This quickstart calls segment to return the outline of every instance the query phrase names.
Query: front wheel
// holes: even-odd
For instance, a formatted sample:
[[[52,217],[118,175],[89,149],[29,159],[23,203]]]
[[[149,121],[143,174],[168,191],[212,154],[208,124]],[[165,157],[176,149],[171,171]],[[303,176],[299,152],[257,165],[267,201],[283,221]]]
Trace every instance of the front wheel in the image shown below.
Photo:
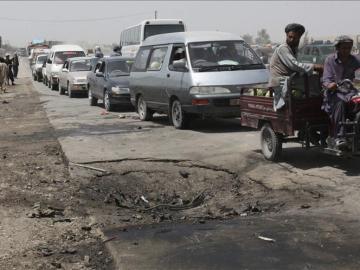
[[[281,135],[275,132],[272,128],[270,124],[266,123],[261,129],[261,146],[263,154],[266,159],[271,161],[275,161],[279,159],[281,155],[282,149],[282,142]]]
[[[179,100],[174,100],[171,104],[170,119],[173,125],[176,129],[183,129],[187,127],[189,123],[189,120],[188,115],[186,115],[182,109],[182,108],[181,104]]]
[[[147,106],[146,102],[142,96],[141,95],[138,99],[137,104],[137,111],[139,115],[140,120],[144,121],[148,121],[151,120],[152,116],[152,112],[151,111]]]
[[[111,103],[110,94],[108,90],[105,90],[103,100],[105,110],[109,112],[113,110],[114,109],[114,105]]]
[[[67,84],[67,90],[69,98],[73,98],[74,96],[74,94],[71,90],[70,86],[69,85],[69,81]]]
[[[98,99],[93,96],[91,90],[89,86],[88,88],[88,93],[89,105],[92,106],[96,106],[98,101]]]

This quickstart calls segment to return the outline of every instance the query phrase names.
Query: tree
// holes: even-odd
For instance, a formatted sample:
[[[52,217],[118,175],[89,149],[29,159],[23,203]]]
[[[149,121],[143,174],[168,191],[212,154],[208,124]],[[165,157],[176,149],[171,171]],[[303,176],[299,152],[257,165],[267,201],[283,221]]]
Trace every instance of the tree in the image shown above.
[[[247,44],[253,44],[254,42],[253,41],[253,37],[249,34],[244,34],[242,37]]]
[[[257,32],[257,36],[255,40],[256,43],[262,45],[268,44],[271,43],[270,37],[269,34],[268,34],[266,29],[261,29],[261,30]]]

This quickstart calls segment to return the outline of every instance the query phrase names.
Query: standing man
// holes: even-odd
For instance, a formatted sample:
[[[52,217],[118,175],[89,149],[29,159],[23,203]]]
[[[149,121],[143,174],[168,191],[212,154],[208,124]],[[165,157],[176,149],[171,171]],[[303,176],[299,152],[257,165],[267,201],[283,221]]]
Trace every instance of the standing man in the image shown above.
[[[318,65],[302,63],[297,60],[297,56],[298,48],[301,36],[305,33],[305,27],[300,24],[294,23],[290,23],[285,28],[286,38],[286,42],[278,46],[275,51],[271,58],[270,63],[270,80],[269,85],[274,91],[274,109],[275,111],[281,108],[285,105],[285,98],[287,91],[287,80],[290,75],[295,72],[311,74],[315,70],[319,71],[322,70],[322,66]]]
[[[334,43],[336,51],[335,53],[328,56],[325,61],[323,77],[323,85],[326,90],[323,108],[329,115],[332,127],[331,128],[331,139],[328,144],[330,146],[335,145],[338,149],[346,145],[346,139],[344,136],[344,128],[339,122],[345,122],[347,117],[349,108],[348,99],[345,94],[338,90],[338,83],[345,79],[353,80],[355,77],[355,71],[360,68],[360,59],[350,54],[353,46],[353,38],[343,35],[336,38]]]
[[[10,59],[10,54],[8,53],[6,53],[5,63],[7,64],[8,68],[8,77],[11,81],[13,86],[14,84],[15,86],[14,79],[12,69],[12,59]]]
[[[12,60],[13,64],[13,72],[14,78],[17,78],[19,63],[19,59],[17,54],[15,51],[14,56]]]

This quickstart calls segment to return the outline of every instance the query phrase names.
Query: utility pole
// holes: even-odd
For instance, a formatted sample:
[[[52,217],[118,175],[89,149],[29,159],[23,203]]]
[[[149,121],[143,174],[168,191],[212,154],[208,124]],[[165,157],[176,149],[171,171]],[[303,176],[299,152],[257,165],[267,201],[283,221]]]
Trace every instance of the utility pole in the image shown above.
[[[155,10],[155,21],[157,18],[157,10]]]

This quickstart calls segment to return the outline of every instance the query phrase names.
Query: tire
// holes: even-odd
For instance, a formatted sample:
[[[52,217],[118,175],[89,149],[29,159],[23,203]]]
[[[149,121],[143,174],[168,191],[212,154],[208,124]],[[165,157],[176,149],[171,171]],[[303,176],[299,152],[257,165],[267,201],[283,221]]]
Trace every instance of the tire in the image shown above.
[[[105,90],[104,93],[103,98],[103,102],[105,110],[109,112],[114,110],[114,105],[112,104],[111,103],[110,95],[108,90]]]
[[[48,88],[51,89],[52,89],[51,83],[51,79],[49,80],[48,81]]]
[[[92,106],[96,106],[98,102],[98,99],[96,98],[92,95],[90,87],[88,87],[88,93],[89,105]]]
[[[276,161],[280,158],[282,150],[282,140],[280,134],[275,133],[270,124],[266,123],[261,129],[261,137],[260,135],[261,145],[262,151],[265,158],[266,159],[272,161]]]
[[[69,83],[67,83],[67,90],[69,98],[73,98],[74,97],[74,93],[72,92],[70,86],[69,88]]]
[[[140,120],[144,121],[148,121],[152,119],[152,112],[148,107],[146,103],[146,102],[142,96],[139,96],[138,100],[137,101],[137,112],[139,115]]]
[[[41,76],[37,76],[37,81],[40,82],[43,80],[39,77]]]
[[[56,85],[52,84],[51,87],[51,89],[56,91],[57,89],[60,93],[61,91],[59,85]]]
[[[171,122],[176,129],[184,129],[188,127],[189,121],[188,115],[186,115],[182,109],[182,108],[181,104],[179,100],[174,100],[171,104],[170,114],[169,117]]]
[[[63,87],[59,84],[58,86],[58,90],[60,95],[64,95],[65,93],[65,91]]]
[[[37,78],[35,74],[33,74],[33,80],[36,81],[37,81]]]

